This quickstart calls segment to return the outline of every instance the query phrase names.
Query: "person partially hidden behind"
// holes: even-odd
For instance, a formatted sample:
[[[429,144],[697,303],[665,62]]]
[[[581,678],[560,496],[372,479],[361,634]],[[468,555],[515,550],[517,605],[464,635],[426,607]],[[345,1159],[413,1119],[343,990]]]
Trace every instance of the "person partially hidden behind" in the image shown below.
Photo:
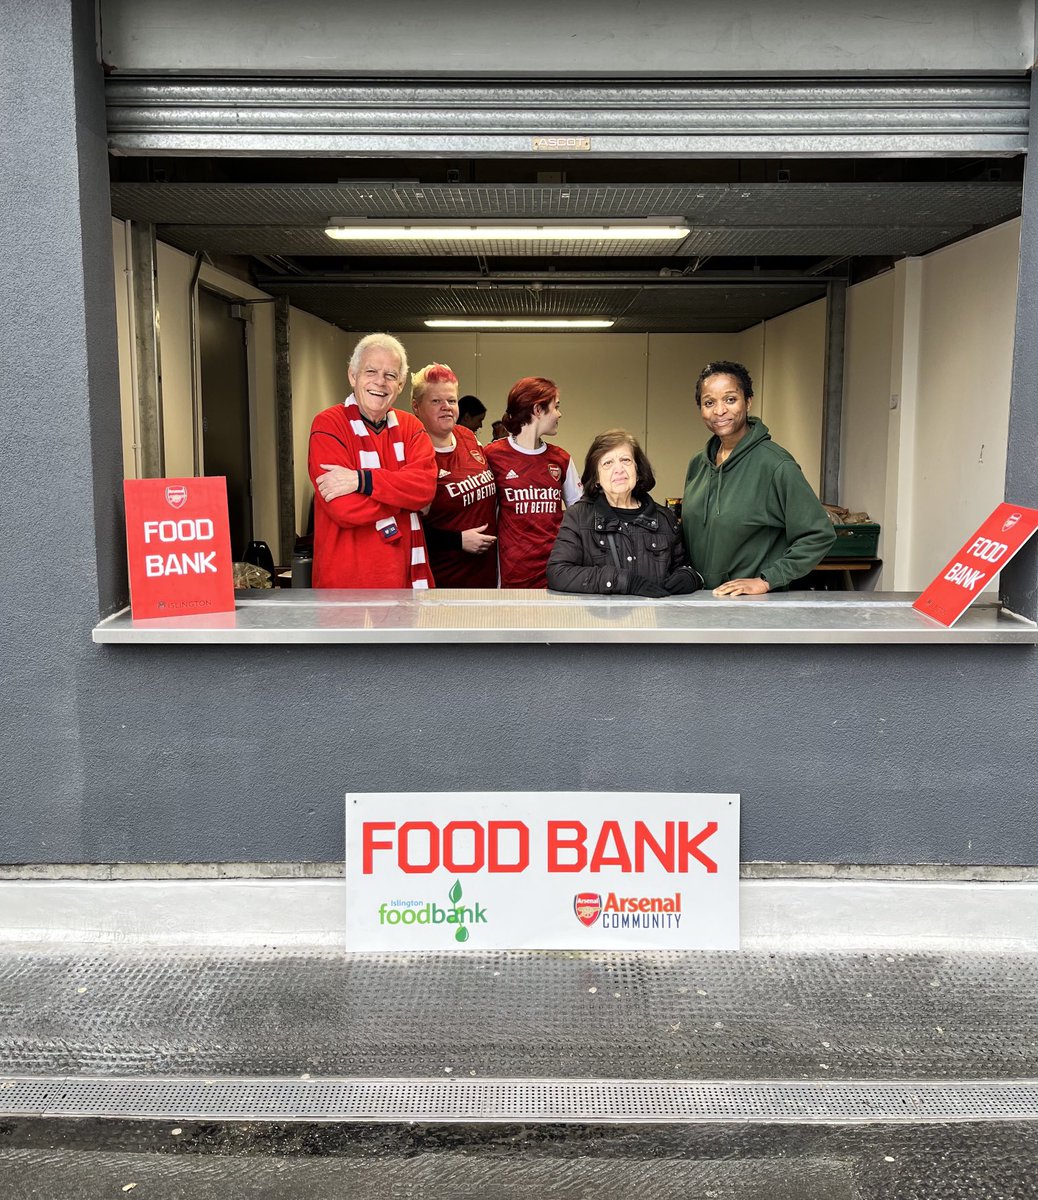
[[[711,436],[705,448],[689,463],[682,505],[682,527],[690,557],[716,596],[758,595],[785,588],[811,571],[825,555],[836,538],[832,523],[792,455],[772,441],[766,425],[749,413],[754,387],[745,365],[719,360],[704,367],[695,384],[695,402]]]
[[[437,487],[434,449],[420,421],[412,414],[392,408],[406,381],[408,368],[405,348],[388,334],[375,333],[362,338],[355,347],[347,370],[353,393],[342,403],[320,412],[312,422],[307,466],[315,489],[313,584],[314,588],[427,588],[433,585],[419,512],[432,501]]]
[[[476,396],[469,394],[460,398],[458,402],[458,410],[457,425],[467,429],[475,435],[479,433],[487,413],[486,407]]]
[[[567,509],[546,566],[549,589],[572,592],[633,595],[660,598],[690,594],[702,587],[702,578],[689,564],[678,523],[670,511],[656,503],[649,494],[656,481],[648,460],[635,437],[625,430],[612,430],[598,435],[589,447],[582,476],[583,498]]]

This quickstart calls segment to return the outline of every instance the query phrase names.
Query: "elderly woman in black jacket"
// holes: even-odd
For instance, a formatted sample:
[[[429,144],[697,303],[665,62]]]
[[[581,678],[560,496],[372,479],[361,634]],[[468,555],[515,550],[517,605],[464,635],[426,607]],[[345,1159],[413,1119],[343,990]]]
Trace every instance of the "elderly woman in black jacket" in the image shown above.
[[[678,523],[669,511],[655,502],[649,494],[656,481],[650,465],[636,438],[625,430],[611,430],[596,436],[588,452],[582,477],[583,498],[567,509],[547,565],[548,588],[568,592],[635,595],[660,598],[692,593],[704,585],[701,576],[690,566]]]

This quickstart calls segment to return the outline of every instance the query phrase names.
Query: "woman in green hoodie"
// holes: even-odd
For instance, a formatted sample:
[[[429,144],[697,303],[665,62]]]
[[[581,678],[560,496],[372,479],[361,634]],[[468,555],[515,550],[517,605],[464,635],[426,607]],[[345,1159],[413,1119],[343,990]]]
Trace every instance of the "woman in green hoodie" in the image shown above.
[[[832,523],[792,456],[771,440],[767,427],[758,418],[748,415],[754,391],[751,378],[743,364],[726,361],[708,363],[696,380],[695,402],[712,436],[704,449],[689,463],[682,506],[683,531],[691,560],[717,596],[759,595],[788,587],[791,582],[804,576],[822,560],[835,538]]]

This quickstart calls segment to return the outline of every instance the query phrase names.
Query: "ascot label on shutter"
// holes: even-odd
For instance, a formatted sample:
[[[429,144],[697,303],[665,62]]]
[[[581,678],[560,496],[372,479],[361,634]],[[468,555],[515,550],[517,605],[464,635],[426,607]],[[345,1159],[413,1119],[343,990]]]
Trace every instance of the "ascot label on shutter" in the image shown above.
[[[536,152],[589,152],[591,148],[591,140],[589,136],[560,135],[545,135],[532,138],[531,149]]]

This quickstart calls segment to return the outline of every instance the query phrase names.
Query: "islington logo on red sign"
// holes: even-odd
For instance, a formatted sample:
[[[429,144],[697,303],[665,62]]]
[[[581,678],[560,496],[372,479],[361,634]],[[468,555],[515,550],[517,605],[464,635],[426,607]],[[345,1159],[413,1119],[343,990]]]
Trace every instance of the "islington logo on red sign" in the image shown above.
[[[128,562],[130,579],[131,613],[134,620],[234,611],[234,601],[226,484],[224,476],[207,478],[126,480],[124,484]]]
[[[997,507],[913,604],[914,608],[944,625],[951,628],[993,577],[1014,557],[1038,529],[1038,510],[1004,503]]]

